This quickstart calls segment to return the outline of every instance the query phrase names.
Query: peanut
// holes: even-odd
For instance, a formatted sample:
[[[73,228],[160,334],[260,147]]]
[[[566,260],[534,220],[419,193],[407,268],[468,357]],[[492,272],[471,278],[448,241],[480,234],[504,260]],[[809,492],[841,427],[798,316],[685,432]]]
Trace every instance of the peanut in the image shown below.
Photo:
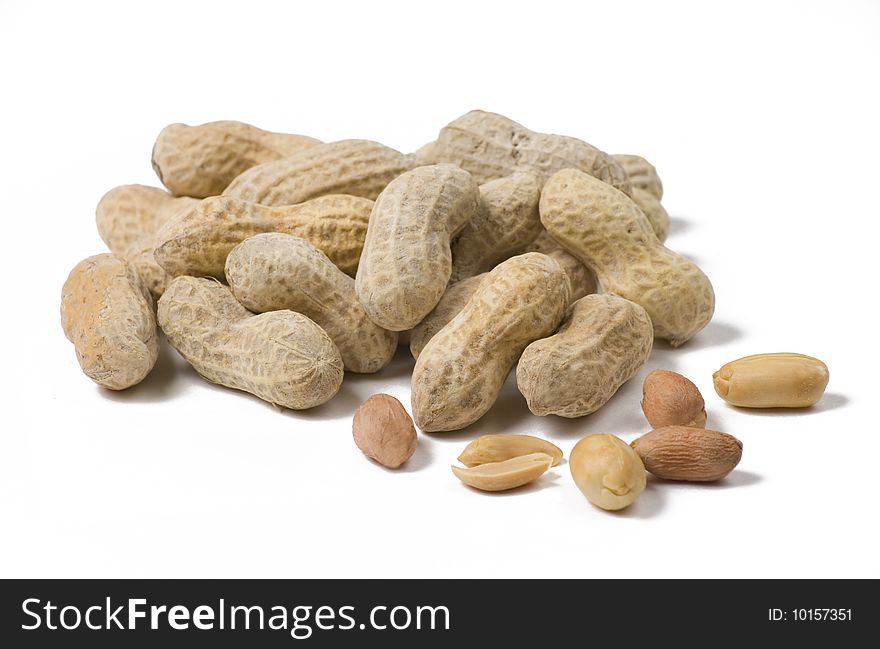
[[[489,270],[511,256],[522,253],[525,249],[543,230],[538,213],[541,185],[535,175],[524,173],[519,173],[512,176],[487,182],[480,186],[480,207],[476,214],[464,227],[452,245],[452,273],[450,281],[455,282]]]
[[[667,426],[657,428],[637,439],[632,443],[632,447],[641,458],[647,471],[662,479],[706,482],[720,480],[730,473],[740,461],[742,453],[742,442],[728,434],[702,428],[679,426]]]
[[[621,385],[631,378],[646,363],[652,348],[653,336],[651,323],[643,307],[613,295],[589,295],[575,302],[566,320],[555,335],[531,343],[522,354],[517,367],[517,384],[532,413],[541,416],[552,414],[570,418],[579,417],[595,412],[611,398]]]
[[[600,508],[611,511],[623,509],[633,503],[646,486],[645,468],[638,454],[618,437],[608,434],[591,434],[580,440],[570,453],[569,464],[572,476],[578,487],[591,503]]]
[[[296,204],[327,194],[345,194],[374,199],[394,179],[419,164],[418,160],[375,142],[364,140],[345,140],[311,147],[289,157],[255,166],[236,177],[224,191],[224,195],[271,206]]]
[[[185,208],[198,204],[197,200],[186,197],[176,197],[159,188],[142,185],[133,184],[115,187],[106,193],[100,200],[96,208],[96,224],[100,236],[113,254],[120,255],[142,240],[145,234],[155,233],[165,223],[178,212]]]
[[[160,227],[179,211],[198,203],[196,199],[185,197],[175,197],[162,189],[141,185],[123,185],[110,190],[100,200],[96,209],[96,222],[99,234],[113,254],[123,258],[144,281],[155,299],[161,295],[167,282],[167,275],[154,259],[155,236]]]
[[[156,235],[155,259],[172,278],[181,275],[223,277],[225,261],[230,251],[245,239],[264,232],[281,232],[302,237],[324,252],[339,269],[353,277],[356,271],[373,203],[367,199],[345,195],[327,195],[297,205],[269,207],[229,197],[215,197],[206,199],[178,214],[162,227]]]
[[[436,305],[445,291],[452,269],[450,242],[478,210],[478,187],[467,172],[454,166],[443,164],[419,167],[398,177],[380,194],[373,207],[356,277],[357,296],[368,315],[377,325],[395,331],[408,330],[418,324]]]
[[[306,409],[325,403],[337,393],[343,379],[343,364],[337,348],[327,334],[306,316],[290,311],[278,311],[254,315],[238,302],[229,289],[213,279],[182,276],[170,282],[158,305],[158,321],[171,345],[208,381],[228,387],[248,392],[270,403],[292,409]]]
[[[633,201],[645,215],[647,217],[653,231],[661,243],[665,241],[668,235],[669,221],[669,215],[663,207],[658,199],[645,190],[638,187],[633,187],[631,196]]]
[[[603,291],[616,294],[644,307],[653,322],[655,336],[668,339],[673,348],[681,345],[704,327],[711,319],[714,309],[714,292],[708,279],[694,263],[666,248],[659,242],[646,217],[627,195],[575,168],[557,172],[546,184],[542,192],[540,207],[542,223],[554,239],[596,273]]]
[[[254,166],[289,156],[307,148],[321,144],[319,140],[306,136],[269,132],[239,121],[217,121],[195,126],[177,123],[165,127],[156,139],[152,153],[152,165],[161,182],[175,195],[203,198],[219,194],[241,173]]]
[[[417,325],[411,330],[409,346],[412,356],[417,359],[422,350],[429,340],[459,313],[479,286],[480,282],[489,273],[482,273],[450,284],[434,309]],[[579,261],[564,250],[547,235],[543,235],[528,247],[528,251],[546,254],[557,262],[570,280],[571,292],[570,300],[573,302],[586,295],[596,292],[596,280],[592,272]]]
[[[770,353],[744,357],[726,364],[713,374],[713,382],[717,394],[731,405],[750,408],[799,408],[812,406],[821,399],[829,380],[828,367],[821,361],[812,357],[795,353]]]
[[[487,275],[461,312],[427,343],[416,362],[412,378],[412,410],[417,425],[424,431],[444,431],[460,429],[478,420],[494,403],[508,374],[525,347],[535,340],[549,335],[561,321],[569,301],[570,289],[567,277],[555,261],[539,253],[526,253],[501,263]]]
[[[427,165],[431,164],[431,156],[435,142],[431,141],[423,145],[411,154],[418,162],[418,166]]]
[[[557,243],[544,229],[541,234],[525,249],[529,252],[539,252],[549,256],[559,263],[568,276],[571,283],[571,301],[573,302],[587,295],[597,293],[597,281],[594,273]]]
[[[158,343],[153,301],[143,281],[122,259],[112,254],[104,253],[87,258],[74,267],[62,289],[61,320],[64,333],[75,346],[78,361],[84,373],[99,385],[114,390],[121,390],[137,384],[150,372],[158,356]]]
[[[475,110],[461,116],[442,129],[430,155],[433,162],[446,162],[455,164],[470,172],[480,184],[521,171],[526,171],[537,175],[542,181],[561,169],[577,168],[627,193],[631,190],[625,170],[611,156],[576,138],[534,132],[501,115]]]
[[[482,273],[449,285],[440,300],[431,312],[417,325],[410,332],[409,348],[413,358],[417,359],[429,340],[451,321],[464,307],[479,287],[482,280],[489,274]]]
[[[464,484],[479,490],[493,492],[509,490],[522,486],[535,480],[545,473],[553,465],[553,458],[545,453],[538,452],[516,457],[503,461],[484,464],[471,468],[451,467],[453,472]]]
[[[706,414],[704,400],[698,388],[688,379],[680,374],[665,370],[654,370],[647,375],[643,384],[643,395],[641,406],[647,420],[654,429],[667,426],[704,427],[706,422]]]
[[[265,233],[247,239],[233,249],[226,260],[225,276],[234,295],[243,306],[256,313],[288,309],[301,313],[313,320],[326,331],[338,348],[346,370],[362,373],[377,372],[391,360],[397,348],[397,334],[383,329],[370,320],[357,299],[354,280],[336,267],[327,256],[302,238],[282,233]]]
[[[628,154],[613,154],[612,156],[624,169],[633,188],[638,188],[648,192],[655,197],[658,201],[662,199],[663,195],[663,186],[655,167],[641,156]]]
[[[388,468],[398,468],[412,456],[416,449],[417,437],[413,422],[401,403],[395,398],[386,394],[375,394],[365,401],[355,412],[352,425],[353,438],[359,449],[368,457]]]
[[[463,464],[467,467],[472,467],[490,463],[495,463],[534,453],[544,453],[551,457],[553,467],[560,463],[563,457],[562,450],[548,441],[529,435],[484,435],[468,444],[458,459]]]

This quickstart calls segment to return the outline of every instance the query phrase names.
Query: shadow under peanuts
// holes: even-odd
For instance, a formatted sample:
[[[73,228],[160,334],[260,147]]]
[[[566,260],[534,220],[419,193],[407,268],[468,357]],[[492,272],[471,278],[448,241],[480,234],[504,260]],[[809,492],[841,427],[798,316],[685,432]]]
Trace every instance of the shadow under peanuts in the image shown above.
[[[717,491],[743,488],[758,484],[764,479],[761,475],[740,469],[736,469],[721,480],[710,482],[704,482],[669,480],[662,480],[649,475],[649,484],[653,482],[660,489],[691,491],[701,490],[710,491]]]
[[[508,498],[521,496],[549,489],[555,488],[560,486],[561,475],[558,471],[554,471],[560,467],[552,467],[538,478],[522,486],[502,491],[485,491],[468,486],[462,483],[462,488],[468,490],[477,495],[490,498]]]
[[[686,218],[681,216],[674,216],[670,215],[669,220],[669,224],[667,236],[670,237],[684,233],[692,229],[694,225],[692,220]]]
[[[712,347],[724,345],[739,339],[744,335],[743,331],[734,325],[713,319],[708,325],[679,347],[674,349],[665,339],[654,339],[654,353],[664,354],[678,354],[689,351],[696,351]]]
[[[820,413],[839,409],[847,406],[850,402],[850,398],[840,393],[830,392],[824,394],[822,398],[813,406],[801,408],[749,408],[734,406],[726,403],[727,407],[736,412],[752,416],[773,417],[783,416],[787,417],[796,416],[796,417]]]
[[[646,488],[637,498],[633,504],[628,507],[621,510],[603,512],[608,514],[622,518],[647,519],[656,517],[666,508],[666,495],[661,492],[663,491],[661,481],[648,474]]]
[[[145,403],[155,403],[172,400],[183,395],[183,384],[196,381],[205,381],[198,374],[168,343],[164,335],[160,334],[159,339],[159,348],[157,360],[151,372],[138,384],[124,390],[109,390],[100,386],[96,386],[101,397],[116,402]]]

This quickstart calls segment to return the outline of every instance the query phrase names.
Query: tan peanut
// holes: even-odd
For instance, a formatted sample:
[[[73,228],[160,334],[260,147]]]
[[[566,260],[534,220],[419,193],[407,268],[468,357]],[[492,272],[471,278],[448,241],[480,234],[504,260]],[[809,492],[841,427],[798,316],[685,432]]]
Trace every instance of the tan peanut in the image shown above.
[[[195,126],[178,123],[165,127],[156,138],[152,153],[152,165],[161,182],[175,195],[202,198],[218,195],[239,175],[251,167],[289,156],[307,148],[321,144],[320,140],[308,136],[270,132],[239,121],[217,121]]]
[[[458,460],[467,467],[472,467],[490,463],[501,462],[532,453],[544,453],[552,458],[552,466],[556,466],[563,458],[562,450],[550,442],[540,438],[528,435],[483,435],[467,445]]]
[[[553,458],[545,453],[538,452],[512,458],[504,461],[489,463],[470,468],[451,467],[453,472],[464,484],[479,490],[493,492],[509,490],[525,485],[535,480],[545,473],[553,465]]]
[[[652,349],[653,335],[651,323],[644,309],[638,305],[613,295],[590,295],[576,301],[558,333],[530,344],[522,354],[517,367],[517,386],[526,399],[531,413],[541,416],[551,414],[572,418],[587,415],[601,408],[627,380],[631,378],[646,362]]]
[[[478,211],[478,187],[468,172],[452,165],[441,164],[419,167],[398,177],[378,196],[372,211],[356,277],[357,295],[368,316],[377,324],[386,329],[396,331],[408,330],[418,324],[436,305],[445,291],[452,269],[450,241]]]
[[[442,129],[430,153],[433,162],[445,162],[455,164],[469,171],[480,184],[524,170],[537,175],[542,181],[561,169],[577,168],[627,193],[631,190],[625,170],[611,156],[576,138],[534,132],[502,115],[476,110],[461,116]]]
[[[645,468],[638,454],[618,437],[608,434],[591,434],[580,440],[569,454],[569,465],[572,476],[578,487],[591,503],[600,508],[611,511],[622,509],[632,504],[645,488],[646,484]]]
[[[742,453],[742,442],[728,434],[703,428],[679,426],[659,427],[632,442],[632,447],[641,458],[647,471],[662,479],[706,482],[720,480],[730,473],[739,464]]]
[[[144,281],[154,297],[160,296],[167,282],[167,275],[154,259],[155,236],[160,227],[178,212],[198,203],[196,199],[185,197],[176,197],[161,189],[142,185],[123,185],[110,190],[100,200],[96,209],[96,222],[99,234],[112,253],[123,258]]]
[[[570,288],[568,278],[554,260],[539,253],[526,253],[501,263],[486,276],[461,312],[428,342],[417,359],[412,378],[412,410],[417,425],[424,431],[446,431],[460,429],[478,420],[494,403],[510,370],[528,344],[551,333],[561,321],[569,301]]]
[[[749,356],[727,363],[712,375],[716,393],[731,405],[750,408],[798,408],[812,406],[821,399],[829,380],[828,367],[821,361],[812,357],[795,353],[770,353]]]
[[[645,190],[634,186],[631,195],[633,201],[646,216],[653,231],[661,243],[666,240],[668,233],[670,219],[668,214],[658,199]]]
[[[490,270],[503,260],[522,252],[544,229],[540,221],[538,210],[541,188],[541,184],[536,176],[526,173],[519,173],[508,177],[490,181],[480,186],[480,206],[473,218],[466,224],[452,244],[452,273],[450,281],[455,282]]]
[[[541,234],[526,248],[526,252],[539,252],[549,256],[559,263],[568,276],[571,283],[571,301],[573,302],[587,295],[597,293],[597,281],[594,273],[555,241],[544,229]]]
[[[624,169],[633,188],[637,188],[646,191],[652,195],[659,201],[663,196],[663,186],[655,167],[641,156],[628,154],[613,154],[612,156]]]
[[[251,311],[258,313],[288,309],[306,315],[324,329],[337,346],[346,369],[354,372],[369,373],[378,371],[390,361],[397,349],[397,334],[383,329],[371,321],[357,299],[354,280],[336,267],[328,257],[304,239],[283,233],[265,233],[247,239],[233,249],[226,260],[225,276],[233,293],[240,303]]]
[[[140,241],[145,234],[154,233],[180,210],[198,204],[197,200],[186,197],[176,197],[161,188],[133,184],[115,187],[106,193],[100,200],[96,208],[96,223],[99,234],[112,253],[120,255]]]
[[[373,199],[394,179],[420,163],[417,159],[375,142],[364,140],[345,140],[311,147],[292,156],[252,167],[234,179],[222,194],[270,206],[297,204],[327,194],[345,194]]]
[[[245,239],[264,232],[280,232],[302,237],[326,254],[334,264],[347,274],[353,276],[356,271],[373,203],[367,199],[345,195],[327,195],[296,205],[269,207],[229,197],[215,197],[206,199],[178,214],[162,227],[156,236],[155,259],[172,278],[181,275],[223,277],[225,261],[230,251]]]
[[[460,312],[477,289],[481,281],[489,273],[482,273],[450,284],[433,310],[417,325],[411,330],[409,346],[413,357],[417,358],[428,341]],[[545,233],[528,246],[528,252],[540,252],[554,259],[560,266],[570,280],[571,292],[570,301],[573,302],[588,294],[596,293],[596,282],[595,275],[579,261],[562,248]]]
[[[143,281],[121,258],[105,252],[88,258],[76,265],[63,285],[61,305],[61,322],[65,335],[75,346],[78,361],[84,373],[96,383],[109,389],[120,390],[136,385],[150,372],[158,356],[157,332],[153,301]]]
[[[355,410],[352,426],[353,438],[359,449],[368,457],[388,468],[398,468],[412,456],[417,447],[417,437],[413,422],[401,403],[395,398],[386,394],[374,394]]]
[[[418,166],[432,164],[431,157],[435,142],[431,141],[421,146],[411,154],[418,162]]]
[[[653,322],[655,336],[668,339],[673,348],[681,345],[704,327],[711,319],[714,309],[714,292],[708,279],[694,263],[663,246],[658,240],[644,214],[625,194],[583,172],[573,169],[559,171],[543,187],[540,206],[542,223],[554,239],[595,272],[603,291],[616,294],[644,307]]]
[[[643,395],[641,406],[647,420],[654,429],[669,426],[704,427],[706,422],[706,414],[704,400],[698,388],[688,379],[680,374],[665,370],[654,370],[647,375],[643,384]]]
[[[239,304],[229,289],[214,279],[182,276],[170,282],[158,305],[158,321],[170,344],[205,378],[213,383],[248,392],[270,403],[292,409],[306,409],[325,403],[337,393],[343,378],[343,364],[337,348],[327,334],[307,316],[290,311],[277,311],[255,315]]]
[[[465,306],[479,287],[482,280],[489,274],[482,273],[449,285],[440,300],[431,312],[417,325],[410,332],[409,348],[413,358],[417,359],[429,340],[451,321]]]

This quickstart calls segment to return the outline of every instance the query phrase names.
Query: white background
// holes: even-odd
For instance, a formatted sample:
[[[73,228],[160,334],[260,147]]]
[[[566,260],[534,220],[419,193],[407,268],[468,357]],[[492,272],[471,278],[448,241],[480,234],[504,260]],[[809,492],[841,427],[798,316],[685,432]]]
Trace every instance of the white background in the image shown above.
[[[455,2],[280,2],[0,3],[0,180],[3,200],[2,445],[0,451],[1,576],[256,577],[654,577],[880,576],[878,548],[877,286],[880,155],[880,2]],[[159,184],[148,163],[153,139],[166,123],[234,119],[323,139],[370,138],[407,152],[432,139],[444,124],[474,107],[500,112],[536,130],[575,135],[611,152],[642,153],[659,167],[673,223],[668,245],[696,260],[714,282],[718,300],[715,321],[680,351],[659,343],[647,367],[598,414],[575,421],[531,416],[512,382],[486,417],[464,432],[420,436],[418,451],[402,471],[389,472],[365,459],[350,440],[353,409],[372,392],[387,391],[409,405],[410,360],[405,348],[383,374],[348,377],[334,401],[306,413],[282,412],[248,395],[207,384],[167,347],[144,384],[119,394],[100,389],[83,376],[58,321],[60,288],[72,265],[104,248],[94,228],[94,206],[106,190],[123,183]],[[658,366],[692,377],[706,397],[710,427],[733,433],[745,442],[741,466],[717,486],[650,483],[637,505],[618,515],[599,511],[582,498],[564,464],[525,490],[494,496],[468,490],[448,470],[467,441],[486,432],[534,433],[569,449],[588,432],[612,432],[629,441],[648,429],[638,405],[642,377]],[[827,361],[832,379],[819,406],[803,412],[748,412],[727,407],[713,392],[710,374],[725,362],[749,353],[799,351]]]

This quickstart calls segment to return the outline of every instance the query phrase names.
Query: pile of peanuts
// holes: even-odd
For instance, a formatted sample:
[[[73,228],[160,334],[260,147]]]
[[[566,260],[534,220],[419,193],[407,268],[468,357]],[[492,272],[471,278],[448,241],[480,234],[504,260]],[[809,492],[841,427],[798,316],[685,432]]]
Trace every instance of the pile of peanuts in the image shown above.
[[[151,163],[167,190],[139,185],[116,187],[101,199],[96,209],[98,232],[111,251],[84,259],[71,272],[62,290],[61,321],[84,373],[102,387],[120,391],[143,381],[157,360],[160,328],[169,343],[208,381],[250,393],[282,408],[309,409],[329,401],[340,388],[345,372],[376,373],[388,364],[400,344],[408,344],[414,359],[411,418],[400,402],[387,395],[373,395],[354,413],[353,438],[364,453],[387,467],[399,467],[415,452],[418,428],[429,433],[470,427],[491,409],[514,366],[517,385],[533,414],[578,418],[597,411],[646,364],[656,337],[677,348],[705,327],[714,313],[714,289],[705,274],[691,261],[663,246],[670,220],[660,201],[664,190],[654,167],[638,155],[610,155],[576,138],[534,132],[501,115],[474,110],[444,126],[435,141],[408,155],[367,139],[323,143],[308,136],[273,133],[236,121],[166,126],[155,141]],[[645,471],[670,480],[718,480],[738,464],[743,445],[729,434],[706,430],[702,396],[687,378],[660,370],[645,379],[643,409],[654,430],[629,445],[612,435],[588,435],[575,446],[568,460],[575,482],[591,502],[607,510],[631,504],[646,485]],[[715,374],[716,391],[731,404],[748,407],[804,407],[820,399],[829,377],[819,360],[796,354],[765,354],[729,363]],[[483,436],[466,447],[454,472],[466,485],[492,491],[517,487],[535,479],[563,458],[553,444],[527,435]]]

